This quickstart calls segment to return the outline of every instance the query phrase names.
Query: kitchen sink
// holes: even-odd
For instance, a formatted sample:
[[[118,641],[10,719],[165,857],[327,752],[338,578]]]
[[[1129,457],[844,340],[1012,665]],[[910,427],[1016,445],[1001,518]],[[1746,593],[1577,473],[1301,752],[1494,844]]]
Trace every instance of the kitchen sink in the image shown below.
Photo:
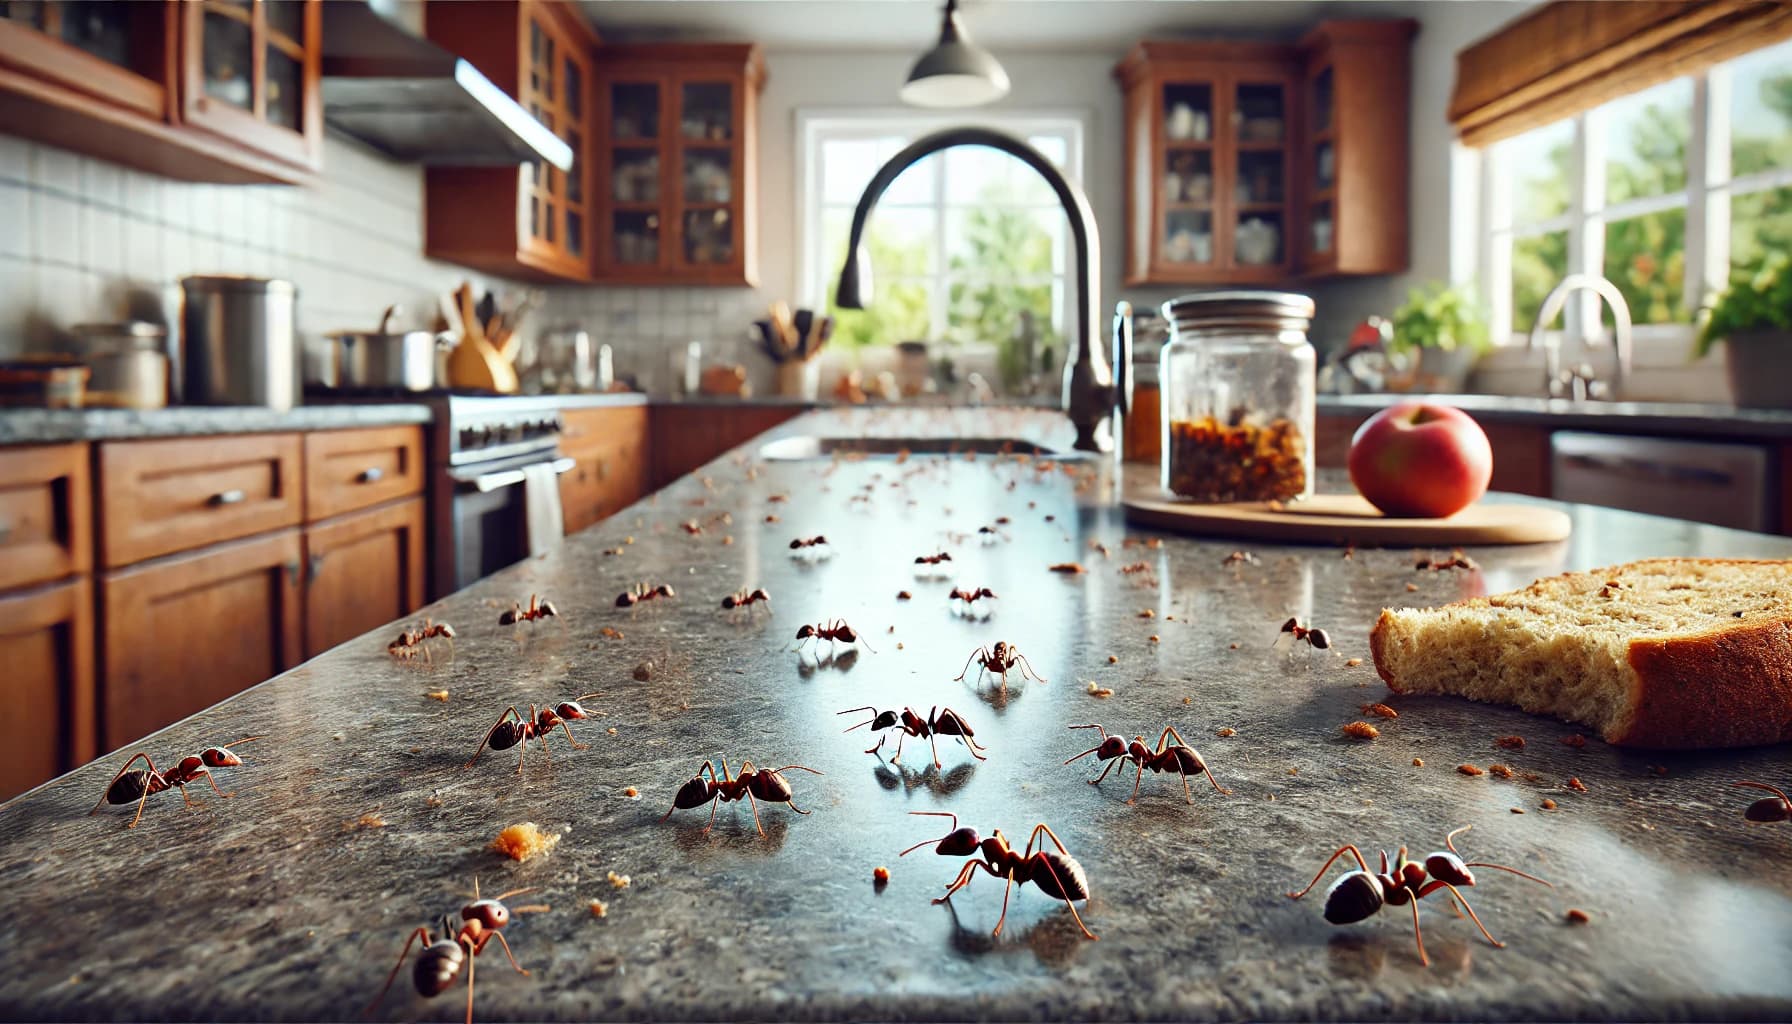
[[[831,437],[799,435],[771,441],[760,447],[758,456],[771,461],[790,461],[830,459],[837,456],[873,457],[896,457],[900,455],[1016,454],[1048,459],[1075,459],[1088,457],[1090,453],[1049,448],[1025,439],[998,437]]]

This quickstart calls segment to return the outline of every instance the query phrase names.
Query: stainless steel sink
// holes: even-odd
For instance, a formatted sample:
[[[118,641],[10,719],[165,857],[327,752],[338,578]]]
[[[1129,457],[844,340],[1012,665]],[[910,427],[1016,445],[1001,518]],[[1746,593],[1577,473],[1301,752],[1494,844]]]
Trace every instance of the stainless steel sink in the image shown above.
[[[1089,457],[1091,453],[1052,449],[1024,439],[995,437],[828,437],[801,435],[771,441],[761,446],[758,453],[761,458],[773,461],[819,460],[842,456],[871,457],[896,457],[903,454],[914,455],[1017,454],[1048,459],[1077,459]]]

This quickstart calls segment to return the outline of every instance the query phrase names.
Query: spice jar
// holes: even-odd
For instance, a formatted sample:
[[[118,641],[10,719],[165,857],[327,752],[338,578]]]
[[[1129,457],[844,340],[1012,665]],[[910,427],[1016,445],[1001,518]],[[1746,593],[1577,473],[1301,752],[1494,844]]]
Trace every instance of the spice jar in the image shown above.
[[[1171,325],[1172,340],[1164,347],[1160,364],[1163,487],[1180,497],[1201,502],[1292,501],[1313,494],[1316,356],[1305,335],[1315,309],[1312,298],[1288,292],[1226,291],[1185,296],[1165,303],[1161,309]]]

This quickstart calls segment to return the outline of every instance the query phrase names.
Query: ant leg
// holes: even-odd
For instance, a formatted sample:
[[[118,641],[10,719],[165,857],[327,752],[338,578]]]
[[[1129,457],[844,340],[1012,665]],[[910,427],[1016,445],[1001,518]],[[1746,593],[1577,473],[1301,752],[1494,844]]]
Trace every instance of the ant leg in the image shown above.
[[[938,754],[937,745],[937,731],[930,730],[928,734],[933,755],[936,769],[944,768]]]
[[[1142,775],[1145,765],[1145,761],[1139,760],[1137,771],[1135,778],[1135,786],[1127,802],[1129,804],[1135,803],[1142,779]]]
[[[902,747],[904,740],[908,734],[906,729],[901,729],[897,732],[898,740],[898,745],[891,759],[891,764],[900,764],[900,756]]]
[[[1449,883],[1438,880],[1420,890],[1421,894],[1426,892],[1433,891],[1439,886],[1447,889],[1467,913],[1490,944],[1497,948],[1504,948],[1505,944],[1493,938],[1484,926],[1476,913],[1457,888]],[[1413,901],[1416,905],[1417,898]]]
[[[979,760],[987,760],[986,756],[979,752],[979,746],[970,735],[961,735],[961,739],[965,744],[975,758]]]
[[[959,676],[954,679],[954,682],[962,682],[971,664],[976,663],[983,664],[989,657],[987,649],[979,646],[968,658]]]
[[[881,735],[876,745],[872,748],[867,749],[864,753],[875,753],[881,749],[887,739],[887,735]]]
[[[412,946],[420,936],[427,946],[429,939],[429,933],[427,928],[419,926],[410,934],[398,960],[379,994],[362,1012],[361,1016],[365,1017],[371,1014],[389,990],[405,960]]]
[[[476,954],[483,951],[486,944],[493,939],[499,941],[511,963],[518,973],[529,975],[530,971],[521,967],[516,960],[512,951],[502,933],[497,931],[489,931],[482,936],[477,947]]]
[[[1415,897],[1410,903],[1413,919],[1415,938],[1422,965],[1428,967],[1429,960],[1423,945],[1418,912],[1418,901]]]
[[[1006,876],[1003,907],[992,935],[992,939],[998,937],[1005,923],[1005,918],[1008,907],[1014,880],[1012,868]]]
[[[720,793],[718,793],[715,799],[712,800],[712,812],[711,817],[702,832],[707,834],[713,827],[721,799]]]
[[[1086,927],[1075,907],[1073,901],[1066,897],[1065,902],[1079,928],[1088,940],[1095,940],[1099,938]],[[1060,892],[1066,892],[1061,879],[1049,861],[1041,859],[1039,862],[1051,876],[1057,884]],[[1056,835],[1052,835],[1053,842],[1057,843]],[[1062,844],[1058,844],[1061,851],[1063,850]],[[1043,824],[1037,828],[1046,828]],[[1050,830],[1046,829],[1049,835]]]
[[[229,793],[223,793],[219,788],[211,771],[207,771],[202,773],[210,785],[221,799],[227,799],[233,797],[235,792]],[[184,786],[182,790],[184,796],[185,794]]]
[[[466,959],[468,974],[468,978],[466,1024],[473,1024],[474,986],[477,952],[463,937],[462,942],[468,949],[468,954]]]
[[[966,862],[953,882],[948,885],[946,893],[942,896],[931,901],[935,905],[948,901],[955,892],[966,886],[974,875],[976,867],[984,863],[974,858]]]
[[[479,757],[495,732],[507,719],[514,716],[520,719],[514,704],[504,712],[489,730],[473,757],[463,766],[463,770],[471,766]]]
[[[1189,785],[1187,772],[1182,772],[1182,780],[1185,790],[1185,798],[1187,803],[1192,804],[1192,793]]]
[[[1024,655],[1016,655],[1015,657],[1022,667],[1024,676],[1028,676],[1043,684],[1049,681],[1034,671]]]
[[[568,723],[563,718],[559,723],[567,735],[570,745],[576,750],[589,749],[590,744],[584,744],[577,741],[571,733]]]
[[[1312,882],[1298,893],[1288,893],[1289,899],[1300,899],[1310,891],[1339,857],[1348,852],[1355,858],[1364,874],[1372,874],[1367,864],[1357,847],[1353,845],[1345,845],[1334,852],[1315,876]]]
[[[758,832],[761,837],[765,838],[765,832],[761,821],[757,811],[757,802],[749,788],[747,794]]]
[[[1123,762],[1124,758],[1116,758],[1108,762],[1100,776],[1095,780],[1090,781],[1090,785],[1099,785],[1114,768]]]
[[[90,811],[89,816],[97,812],[100,807],[106,802],[106,796],[112,787],[130,768],[139,758],[145,761],[151,773],[155,773],[153,762],[145,752],[138,752],[132,756],[108,783],[106,790]],[[147,777],[144,785],[147,791]]]

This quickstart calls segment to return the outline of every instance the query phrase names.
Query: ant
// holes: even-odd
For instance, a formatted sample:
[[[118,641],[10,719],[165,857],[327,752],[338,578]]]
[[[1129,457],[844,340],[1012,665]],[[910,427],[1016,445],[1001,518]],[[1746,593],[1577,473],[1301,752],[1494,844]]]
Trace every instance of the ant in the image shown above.
[[[458,635],[451,625],[444,623],[438,623],[426,618],[421,626],[404,630],[387,647],[388,653],[401,660],[409,660],[421,653],[427,658],[426,642],[433,637],[442,637],[451,641]]]
[[[914,559],[914,564],[919,565],[929,565],[936,566],[944,562],[950,562],[952,559],[949,553],[943,551],[934,555],[918,556]]]
[[[1297,645],[1301,642],[1305,642],[1315,649],[1329,649],[1331,645],[1329,636],[1323,629],[1302,627],[1297,618],[1292,617],[1280,626],[1279,633],[1291,635]]]
[[[1130,761],[1137,765],[1134,789],[1127,802],[1131,804],[1136,801],[1144,769],[1151,769],[1154,773],[1175,772],[1182,776],[1187,802],[1193,803],[1188,776],[1205,774],[1215,790],[1223,795],[1230,795],[1230,791],[1220,786],[1199,753],[1170,725],[1165,728],[1154,751],[1146,746],[1142,736],[1135,736],[1129,744],[1118,734],[1110,734],[1099,724],[1069,726],[1073,729],[1096,728],[1102,737],[1100,744],[1062,762],[1068,764],[1091,754],[1109,763],[1098,778],[1089,782],[1097,786],[1115,766]],[[1170,747],[1168,741],[1173,736],[1178,744]]]
[[[558,617],[558,611],[551,601],[539,598],[532,593],[529,604],[526,608],[519,603],[513,602],[513,607],[500,615],[499,625],[513,625],[521,622],[543,619],[547,617]]]
[[[555,726],[563,728],[573,749],[588,749],[589,745],[578,742],[571,733],[567,720],[584,720],[597,717],[597,713],[586,711],[578,702],[600,695],[591,692],[552,707],[530,705],[531,714],[526,718],[519,713],[515,704],[506,709],[482,741],[474,756],[462,768],[472,767],[488,744],[495,750],[504,750],[521,743],[517,773],[522,774],[528,739],[538,738],[550,762],[551,754],[546,739]]]
[[[491,898],[480,899],[475,876],[473,901],[460,908],[462,923],[457,929],[451,916],[445,915],[441,921],[441,938],[436,938],[426,926],[420,926],[411,933],[396,964],[379,994],[362,1015],[371,1014],[389,990],[413,945],[420,939],[425,943],[413,968],[413,982],[418,993],[426,998],[434,997],[451,986],[465,965],[468,976],[467,1024],[472,1024],[475,960],[493,938],[497,939],[515,969],[524,976],[531,973],[518,964],[502,932],[514,913],[547,912],[550,908],[544,904],[511,908],[502,904],[504,899],[535,891],[534,887],[512,890]]]
[[[1732,784],[1733,787],[1746,787],[1772,792],[1775,796],[1758,799],[1745,810],[1744,816],[1748,821],[1763,822],[1783,822],[1792,820],[1792,798],[1788,798],[1785,792],[1773,786],[1751,781],[1740,781]]]
[[[800,627],[795,636],[799,650],[803,641],[827,639],[831,643],[862,644],[869,650],[876,653],[857,631],[843,620],[837,619],[828,623],[806,624]]]
[[[764,588],[757,588],[750,591],[743,589],[725,597],[721,601],[721,608],[725,610],[732,610],[740,608],[748,608],[755,603],[764,602],[769,607],[770,595]]]
[[[935,768],[944,767],[937,752],[937,735],[958,736],[973,756],[979,760],[986,760],[973,737],[973,730],[960,714],[949,708],[934,707],[924,720],[912,708],[906,707],[899,713],[893,710],[878,711],[873,705],[837,712],[842,715],[863,711],[873,711],[873,719],[851,727],[846,732],[869,726],[876,732],[898,727],[898,747],[890,762],[898,764],[903,740],[909,736],[929,738],[932,745]],[[882,748],[888,734],[880,738],[876,746],[865,751],[873,754]]]
[[[742,761],[740,776],[731,776],[726,757],[722,757],[722,777],[717,779],[713,765],[707,759],[693,777],[682,785],[675,796],[673,807],[661,818],[663,823],[675,810],[695,808],[708,801],[712,806],[711,818],[702,831],[706,833],[712,828],[720,802],[736,802],[744,797],[749,800],[760,837],[766,836],[757,811],[757,800],[785,804],[793,812],[804,815],[811,813],[794,807],[792,789],[781,773],[793,769],[799,769],[819,776],[825,773],[800,765],[788,765],[779,769],[755,769],[751,760]],[[703,779],[703,772],[708,772],[709,778]]]
[[[982,598],[996,599],[997,595],[989,587],[975,588],[966,588],[962,589],[954,587],[948,596],[949,600],[960,600],[969,605]]]
[[[1030,678],[1042,683],[1048,682],[1045,678],[1037,674],[1018,648],[1004,641],[997,641],[993,648],[980,647],[972,652],[959,676],[954,681],[962,681],[973,663],[980,665],[983,672],[999,675],[1005,688],[1009,671],[1019,665],[1024,678]]]
[[[663,583],[653,587],[643,583],[637,583],[619,595],[614,604],[619,608],[631,607],[640,602],[650,601],[659,598],[675,598],[676,594],[670,586]]]
[[[977,532],[983,543],[988,544],[992,544],[1001,539],[1006,539],[1006,535],[996,526],[990,525],[986,525],[979,528]]]
[[[1261,564],[1261,560],[1253,553],[1242,550],[1234,550],[1223,559],[1222,566],[1229,566],[1242,564],[1255,566]]]
[[[1016,883],[1024,885],[1031,880],[1048,897],[1063,900],[1086,938],[1094,940],[1098,937],[1089,931],[1077,912],[1073,901],[1089,899],[1086,873],[1048,826],[1042,823],[1034,827],[1024,853],[1016,854],[999,828],[987,839],[982,839],[973,827],[958,827],[958,819],[952,812],[909,812],[914,815],[951,817],[951,830],[942,838],[919,843],[901,852],[900,857],[929,844],[939,856],[970,856],[945,895],[932,901],[935,905],[948,901],[953,893],[968,885],[979,866],[992,875],[1006,878],[1003,910],[991,937],[999,937],[1004,924],[1011,888]],[[1057,853],[1042,847],[1036,854],[1032,848],[1043,832],[1057,848]]]
[[[824,535],[818,535],[810,538],[801,538],[793,539],[789,544],[790,550],[796,550],[814,547],[820,545],[827,545],[828,542]]]
[[[1399,847],[1390,872],[1387,852],[1381,851],[1380,871],[1372,873],[1356,846],[1347,844],[1334,852],[1309,885],[1299,892],[1286,894],[1296,901],[1306,895],[1339,857],[1349,852],[1361,868],[1343,875],[1328,891],[1323,917],[1335,925],[1351,924],[1367,919],[1385,906],[1411,904],[1417,945],[1422,965],[1429,966],[1420,931],[1417,902],[1440,888],[1448,890],[1495,949],[1505,945],[1492,937],[1457,887],[1472,887],[1475,883],[1470,867],[1485,867],[1508,872],[1552,888],[1553,884],[1509,866],[1482,862],[1464,862],[1453,844],[1453,837],[1473,827],[1468,824],[1446,835],[1447,852],[1432,852],[1421,863],[1408,860],[1406,846]]]
[[[136,815],[126,827],[134,828],[140,819],[148,796],[173,787],[179,788],[186,804],[191,807],[192,801],[185,787],[203,777],[222,800],[235,795],[220,791],[209,769],[241,766],[242,760],[228,748],[263,737],[258,735],[243,738],[225,746],[208,747],[199,754],[185,756],[172,768],[166,771],[157,770],[148,753],[139,751],[131,757],[109,783],[103,796],[90,811],[90,817],[103,804],[124,804],[135,800],[138,804]],[[139,758],[147,765],[146,769],[130,768]]]

